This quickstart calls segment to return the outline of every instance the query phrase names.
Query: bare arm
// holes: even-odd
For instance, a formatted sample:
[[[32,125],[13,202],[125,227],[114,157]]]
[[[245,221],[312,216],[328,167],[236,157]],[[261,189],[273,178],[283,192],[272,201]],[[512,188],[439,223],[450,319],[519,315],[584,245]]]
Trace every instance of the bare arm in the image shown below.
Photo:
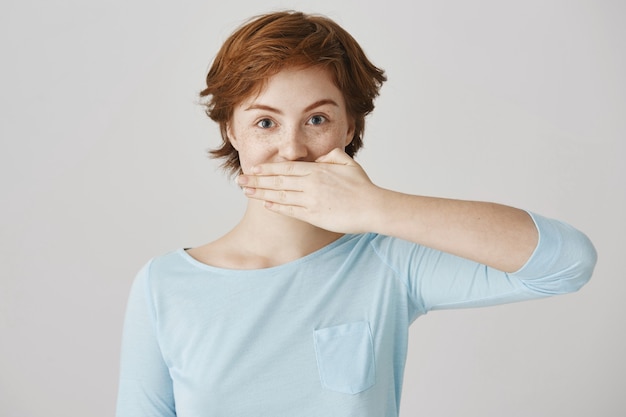
[[[537,244],[537,231],[533,221],[525,211],[494,203],[455,200],[409,195],[381,189],[379,208],[371,212],[380,214],[372,216],[372,231],[404,239],[485,264],[506,272],[513,272],[521,268],[530,257]]]
[[[343,233],[374,232],[400,238],[476,261],[506,272],[516,271],[528,260],[537,244],[537,231],[531,218],[525,211],[499,204],[436,198],[405,194],[380,188],[371,182],[362,168],[355,161],[338,148],[314,162],[285,162],[261,165],[254,168],[254,175],[243,175],[238,180],[248,197],[265,201],[268,209],[302,220],[331,231]]]

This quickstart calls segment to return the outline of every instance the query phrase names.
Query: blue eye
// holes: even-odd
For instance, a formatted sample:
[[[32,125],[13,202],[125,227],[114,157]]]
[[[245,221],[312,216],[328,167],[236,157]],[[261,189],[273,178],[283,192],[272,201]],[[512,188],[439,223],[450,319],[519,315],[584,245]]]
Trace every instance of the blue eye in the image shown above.
[[[263,129],[268,129],[274,126],[274,122],[271,120],[266,118],[261,120],[257,123],[257,126]]]
[[[309,120],[309,123],[313,125],[320,125],[324,123],[327,119],[323,116],[319,115],[314,115],[316,116],[312,116]]]

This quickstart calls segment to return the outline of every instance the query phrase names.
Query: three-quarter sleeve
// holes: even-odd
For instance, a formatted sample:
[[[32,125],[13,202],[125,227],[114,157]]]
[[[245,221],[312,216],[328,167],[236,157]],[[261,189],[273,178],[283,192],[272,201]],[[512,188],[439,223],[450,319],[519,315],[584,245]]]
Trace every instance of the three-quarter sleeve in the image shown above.
[[[536,225],[539,236],[537,246],[525,265],[514,273],[508,273],[440,251],[396,239],[380,237],[372,242],[378,255],[394,270],[398,278],[405,283],[412,308],[409,314],[413,319],[432,310],[489,306],[544,297],[576,291],[589,280],[596,262],[596,251],[586,235],[569,225],[560,221],[529,213]]]
[[[567,293],[576,291],[589,281],[597,260],[597,254],[593,245],[587,236],[570,225],[560,221],[547,218],[533,213],[529,213],[536,225],[539,236],[537,247],[525,265],[512,275],[522,280],[529,287],[536,291],[550,295]]]
[[[138,274],[132,286],[129,297],[123,331],[121,357],[120,376],[116,417],[136,417],[140,416],[163,417],[176,416],[171,378],[160,349],[156,329],[155,316],[149,284],[150,262]]]

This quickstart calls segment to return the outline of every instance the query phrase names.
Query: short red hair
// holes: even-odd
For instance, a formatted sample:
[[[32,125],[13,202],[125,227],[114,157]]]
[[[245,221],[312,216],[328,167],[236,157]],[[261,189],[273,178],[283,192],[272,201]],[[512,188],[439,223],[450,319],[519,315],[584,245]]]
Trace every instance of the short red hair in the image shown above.
[[[292,11],[270,13],[255,17],[236,30],[225,42],[216,56],[206,78],[206,88],[200,92],[208,116],[219,124],[223,141],[222,146],[209,152],[213,158],[225,158],[222,166],[233,175],[241,171],[239,158],[227,135],[227,126],[231,119],[235,107],[251,95],[259,92],[269,78],[287,66],[320,66],[329,70],[337,86],[344,95],[348,115],[353,119],[355,128],[353,140],[344,148],[347,154],[353,157],[363,144],[362,139],[366,115],[374,109],[374,101],[386,77],[383,70],[372,64],[354,38],[336,23],[327,17]]]

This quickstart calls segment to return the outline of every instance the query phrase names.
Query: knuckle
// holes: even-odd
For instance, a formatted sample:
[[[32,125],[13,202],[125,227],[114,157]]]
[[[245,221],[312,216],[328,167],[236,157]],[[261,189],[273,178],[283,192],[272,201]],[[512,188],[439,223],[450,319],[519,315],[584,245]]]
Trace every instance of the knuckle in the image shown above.
[[[256,188],[258,185],[258,179],[254,177],[249,177],[246,186],[253,188]]]

